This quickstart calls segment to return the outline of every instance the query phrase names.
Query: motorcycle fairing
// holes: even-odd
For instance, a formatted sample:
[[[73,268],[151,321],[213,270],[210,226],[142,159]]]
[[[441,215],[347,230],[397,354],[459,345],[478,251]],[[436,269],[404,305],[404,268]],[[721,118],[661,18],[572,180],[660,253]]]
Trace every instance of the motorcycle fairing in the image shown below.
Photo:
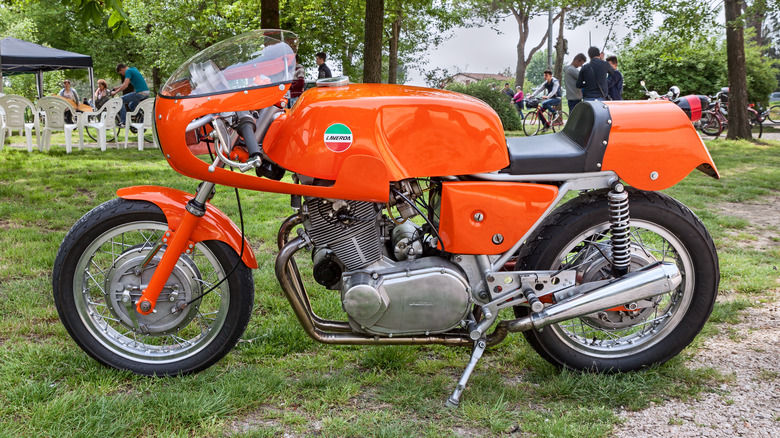
[[[500,254],[510,249],[538,220],[555,200],[558,194],[558,187],[550,185],[519,183],[485,182],[443,182],[439,227],[439,235],[445,250],[452,253],[467,254]]]
[[[692,170],[697,168],[712,177],[719,178],[717,169],[706,147],[685,113],[675,103],[663,101],[611,101],[604,103],[609,109],[612,118],[609,144],[605,152],[602,170],[611,170],[616,172],[618,176],[630,185],[640,190],[655,191],[667,189],[685,178]]]
[[[186,211],[185,207],[188,201],[194,196],[179,190],[157,186],[134,186],[119,189],[116,194],[123,199],[147,201],[157,205],[165,215],[170,229],[176,231]],[[194,230],[190,238],[193,243],[210,240],[219,240],[231,246],[237,254],[241,254],[241,242],[242,238],[240,229],[221,211],[209,203],[205,213]],[[258,267],[256,257],[248,241],[244,238],[244,250],[242,260],[247,267],[254,269]]]
[[[270,127],[263,146],[270,159],[288,170],[315,178],[338,181],[344,177],[343,165],[350,156],[361,154],[377,158],[385,163],[390,181],[396,181],[409,178],[468,174],[495,171],[508,166],[506,143],[500,118],[488,105],[472,97],[448,91],[384,84],[354,84],[341,87],[319,87],[306,91],[297,102],[291,112],[278,118]],[[326,136],[335,125],[341,125],[351,131],[351,140],[338,148],[328,147]]]
[[[159,96],[155,103],[155,122],[158,127],[156,131],[163,152],[171,167],[183,175],[199,180],[207,181],[222,185],[250,190],[318,197],[356,200],[386,203],[389,199],[388,185],[389,181],[387,168],[379,157],[360,154],[354,154],[346,157],[341,165],[339,176],[331,186],[302,185],[268,179],[251,174],[245,174],[218,167],[212,170],[208,169],[210,164],[198,159],[188,147],[185,134],[187,125],[193,120],[205,115],[221,113],[226,107],[236,111],[251,110],[267,107],[277,104],[290,86],[281,83],[281,85],[209,96],[181,98]],[[309,157],[298,157],[304,161]]]

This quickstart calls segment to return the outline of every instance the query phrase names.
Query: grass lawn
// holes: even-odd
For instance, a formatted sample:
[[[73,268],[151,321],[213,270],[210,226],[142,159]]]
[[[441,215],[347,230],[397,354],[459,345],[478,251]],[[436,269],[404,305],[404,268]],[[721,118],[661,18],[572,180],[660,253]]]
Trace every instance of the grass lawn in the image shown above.
[[[73,223],[93,207],[114,197],[118,187],[156,183],[192,192],[198,182],[180,176],[168,167],[159,150],[87,150],[66,155],[57,145],[48,154],[7,148],[0,153],[0,310],[0,437],[53,436],[115,437],[182,436],[342,436],[492,436],[521,433],[547,437],[607,437],[620,421],[617,411],[639,409],[672,397],[688,398],[712,390],[733,377],[709,368],[689,369],[686,364],[696,345],[661,367],[644,372],[607,376],[562,372],[543,361],[517,333],[486,352],[473,375],[458,411],[443,406],[468,360],[469,349],[435,346],[413,347],[352,347],[320,345],[310,340],[300,328],[274,276],[275,240],[279,222],[291,213],[288,196],[241,191],[246,230],[261,267],[255,271],[256,297],[252,320],[241,342],[223,361],[196,375],[173,378],[145,378],[103,367],[75,346],[58,319],[51,295],[51,271],[58,246]],[[718,204],[780,199],[780,142],[735,142],[717,140],[707,143],[724,178],[716,181],[696,171],[668,193],[686,203],[700,216],[716,240],[721,263],[721,295],[725,296],[699,339],[727,329],[727,324],[762,300],[774,299],[778,286],[776,266],[780,265],[780,250],[753,249],[748,243],[760,235],[778,236],[777,229],[759,229],[742,218],[723,215]],[[312,303],[318,312],[334,314],[340,310],[337,293],[315,290]],[[236,221],[239,213],[232,189],[220,188],[213,203]]]

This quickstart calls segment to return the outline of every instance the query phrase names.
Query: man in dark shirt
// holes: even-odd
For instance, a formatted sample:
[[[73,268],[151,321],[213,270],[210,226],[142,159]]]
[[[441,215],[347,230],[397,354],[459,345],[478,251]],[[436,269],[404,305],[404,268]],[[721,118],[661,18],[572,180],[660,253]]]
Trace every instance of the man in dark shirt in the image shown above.
[[[579,74],[576,86],[583,89],[583,100],[604,100],[608,99],[608,85],[607,81],[608,75],[614,73],[614,68],[608,63],[602,59],[603,54],[597,47],[589,47],[588,54],[590,58],[590,62],[582,67]]]
[[[506,95],[511,99],[513,98],[515,94],[511,88],[510,87],[509,83],[505,83],[503,88],[502,93]]]
[[[616,56],[610,56],[605,59],[612,67],[615,71],[609,75],[608,80],[608,94],[611,100],[622,100],[623,82],[623,78],[622,74],[618,69]]]
[[[332,74],[329,68],[325,63],[326,59],[326,55],[323,51],[316,54],[316,62],[318,66],[318,79],[331,78]]]

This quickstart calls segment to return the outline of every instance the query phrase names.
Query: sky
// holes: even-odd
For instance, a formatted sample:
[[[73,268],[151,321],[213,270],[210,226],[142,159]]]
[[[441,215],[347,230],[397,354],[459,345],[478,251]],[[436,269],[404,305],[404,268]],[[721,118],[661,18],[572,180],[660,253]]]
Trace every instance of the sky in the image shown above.
[[[457,71],[475,73],[499,73],[507,68],[514,74],[517,60],[516,48],[519,37],[516,22],[512,16],[495,26],[499,33],[489,26],[478,28],[458,28],[453,31],[454,36],[436,48],[430,49],[428,56],[430,62],[422,68],[428,71],[438,67],[453,72]],[[610,27],[594,23],[588,23],[574,30],[564,30],[564,36],[568,40],[569,52],[564,59],[567,65],[575,55],[581,52],[586,54],[589,46],[589,37],[593,45],[602,48]],[[547,29],[547,16],[532,18],[526,53],[540,41]],[[425,86],[424,75],[412,67],[406,84],[412,85]],[[610,40],[613,45],[629,33],[627,28],[615,24]],[[558,26],[554,23],[554,42],[557,37]],[[608,45],[607,54],[611,53]],[[547,42],[543,48],[547,47]]]

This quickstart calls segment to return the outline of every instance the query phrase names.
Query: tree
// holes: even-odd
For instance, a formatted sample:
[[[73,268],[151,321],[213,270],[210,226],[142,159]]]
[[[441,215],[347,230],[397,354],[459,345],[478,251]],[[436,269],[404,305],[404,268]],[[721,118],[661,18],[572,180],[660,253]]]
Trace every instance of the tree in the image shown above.
[[[743,0],[724,0],[724,4],[726,23],[726,38],[729,87],[729,104],[730,108],[729,117],[729,127],[727,139],[751,139],[752,137],[747,111],[747,83],[745,61],[744,23],[741,19]]]
[[[261,27],[264,29],[278,29],[280,24],[279,9],[279,0],[261,0]]]
[[[363,78],[363,82],[368,83],[380,83],[382,76],[382,43],[384,20],[384,0],[367,0],[365,10],[364,64]]]

